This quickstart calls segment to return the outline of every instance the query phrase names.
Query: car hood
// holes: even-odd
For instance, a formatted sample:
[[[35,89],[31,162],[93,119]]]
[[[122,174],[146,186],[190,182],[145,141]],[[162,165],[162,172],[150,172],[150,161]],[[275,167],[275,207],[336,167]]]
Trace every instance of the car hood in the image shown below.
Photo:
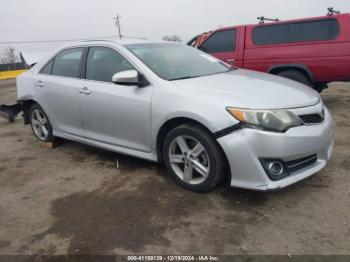
[[[172,81],[180,89],[183,94],[193,95],[197,99],[205,99],[232,107],[252,109],[282,109],[304,107],[311,106],[317,104],[320,100],[319,94],[311,88],[297,82],[273,75],[248,70],[238,69],[225,73],[182,80]]]

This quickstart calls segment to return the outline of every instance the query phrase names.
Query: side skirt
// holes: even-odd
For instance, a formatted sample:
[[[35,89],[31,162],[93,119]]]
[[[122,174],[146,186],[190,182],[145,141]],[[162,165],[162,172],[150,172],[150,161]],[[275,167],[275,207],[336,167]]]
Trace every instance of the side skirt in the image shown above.
[[[101,142],[85,138],[65,133],[59,132],[54,132],[54,136],[73,141],[99,148],[117,153],[123,154],[134,157],[154,162],[157,162],[157,156],[154,152],[148,153],[139,151],[122,147],[117,146],[108,144]]]

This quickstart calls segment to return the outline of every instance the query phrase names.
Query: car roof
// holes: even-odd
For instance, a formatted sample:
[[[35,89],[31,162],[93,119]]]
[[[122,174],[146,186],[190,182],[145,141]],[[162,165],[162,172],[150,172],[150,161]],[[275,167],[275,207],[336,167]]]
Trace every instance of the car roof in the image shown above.
[[[78,46],[95,45],[99,45],[103,44],[107,45],[111,45],[111,44],[124,46],[134,44],[149,44],[166,43],[170,43],[172,42],[162,41],[140,40],[141,39],[131,39],[113,40],[96,39],[92,40],[78,41],[76,42],[64,45],[63,48],[68,48],[74,46]]]
[[[124,46],[134,44],[154,44],[167,43],[180,44],[182,43],[178,43],[160,40],[156,41],[149,40],[131,39],[114,40],[96,39],[91,39],[93,40],[76,41],[62,45],[51,52],[48,52],[44,57],[43,55],[40,59],[36,59],[33,63],[34,64],[48,59],[51,58],[64,50],[74,48],[82,47],[86,47],[96,45],[107,45]]]
[[[292,19],[282,20],[271,22],[268,21],[264,23],[258,23],[258,22],[254,24],[244,24],[219,28],[211,32],[212,33],[229,29],[241,27],[250,27],[265,26],[283,24],[297,22],[306,22],[315,20],[332,19],[342,17],[348,17],[350,14],[348,13],[341,13],[343,14],[332,15],[328,15],[313,17],[302,18]]]

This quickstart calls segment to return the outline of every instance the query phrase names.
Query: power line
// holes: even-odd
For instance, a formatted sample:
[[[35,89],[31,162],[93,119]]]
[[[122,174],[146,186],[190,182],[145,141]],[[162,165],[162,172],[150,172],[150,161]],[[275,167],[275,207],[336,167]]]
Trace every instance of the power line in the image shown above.
[[[71,39],[67,39],[49,40],[39,40],[21,41],[10,41],[0,42],[0,44],[23,44],[42,43],[55,43],[62,42],[81,41],[95,40],[102,39],[114,39],[117,37],[115,36],[106,36],[102,37],[87,38]],[[148,38],[144,37],[126,36],[123,35],[122,37],[132,39],[146,40]]]
[[[43,43],[48,43],[63,42],[80,41],[90,40],[101,39],[107,39],[116,38],[116,36],[106,36],[102,37],[86,38],[72,39],[68,39],[50,40],[40,40],[22,41],[10,41],[0,42],[0,44],[18,44]],[[131,38],[130,36],[129,38]]]
[[[101,37],[87,38],[67,39],[47,40],[39,40],[19,41],[4,41],[0,42],[0,45],[13,44],[25,44],[44,43],[54,43],[63,42],[80,41],[84,41],[102,39],[112,39],[117,37],[115,36],[105,36]],[[120,24],[121,17],[118,13],[113,19],[115,20],[115,24],[117,28],[118,32],[118,36],[120,40],[124,37],[125,38],[134,39],[145,40],[148,38],[144,37],[126,36],[121,34],[121,22]]]
[[[122,39],[123,35],[122,37],[121,30],[121,26],[120,22],[121,16],[118,14],[117,13],[116,17],[112,18],[115,20],[115,24],[118,30],[119,39]]]
[[[117,28],[118,32],[118,36],[120,40],[123,38],[128,38],[132,39],[145,40],[148,38],[144,37],[128,36],[122,34],[121,29],[121,19],[122,17],[118,14],[117,13],[116,17],[113,18],[114,21],[115,19],[115,24]]]
[[[141,37],[131,36],[127,36],[123,35],[124,38],[135,39],[142,40],[146,40],[149,38],[145,37]]]

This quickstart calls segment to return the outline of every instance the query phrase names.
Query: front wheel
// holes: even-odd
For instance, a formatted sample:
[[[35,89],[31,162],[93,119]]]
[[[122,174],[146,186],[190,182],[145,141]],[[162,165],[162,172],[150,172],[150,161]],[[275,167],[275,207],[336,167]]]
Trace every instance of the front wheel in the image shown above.
[[[39,140],[43,142],[51,142],[54,140],[51,123],[50,122],[47,116],[43,110],[38,104],[34,104],[31,108],[29,112],[30,122],[33,133],[35,137]]]
[[[168,172],[175,181],[179,185],[186,189],[197,192],[207,192],[211,190],[221,182],[225,172],[224,158],[219,146],[209,133],[204,129],[200,127],[192,125],[182,125],[175,128],[168,133],[165,139],[163,147],[163,156],[166,168]]]

